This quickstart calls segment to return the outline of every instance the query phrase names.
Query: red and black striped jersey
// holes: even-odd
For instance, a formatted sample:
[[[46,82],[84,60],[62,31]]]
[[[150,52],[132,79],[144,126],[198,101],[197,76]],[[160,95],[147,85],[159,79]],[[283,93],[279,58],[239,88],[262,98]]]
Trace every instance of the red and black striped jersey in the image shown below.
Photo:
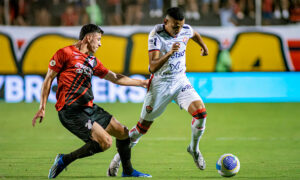
[[[91,86],[91,79],[93,74],[101,78],[105,77],[109,70],[103,66],[103,65],[96,57],[89,55],[81,53],[73,44],[72,46],[68,46],[58,50],[51,59],[48,67],[58,73],[57,77],[58,87],[56,94],[57,102],[55,106],[57,111],[60,111],[65,105],[80,106],[91,106],[92,108],[94,98]]]

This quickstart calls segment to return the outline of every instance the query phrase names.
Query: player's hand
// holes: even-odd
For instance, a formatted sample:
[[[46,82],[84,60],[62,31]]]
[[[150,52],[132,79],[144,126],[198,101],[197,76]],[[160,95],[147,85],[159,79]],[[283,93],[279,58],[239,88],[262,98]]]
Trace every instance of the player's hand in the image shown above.
[[[39,110],[34,117],[32,121],[32,126],[34,127],[36,123],[37,119],[39,119],[39,123],[41,123],[42,122],[45,115],[45,110],[43,109],[39,109]]]
[[[180,43],[178,42],[174,42],[176,43],[173,43],[171,51],[171,54],[175,53],[173,52],[178,52],[180,48]]]
[[[145,88],[148,88],[149,80],[150,79],[145,79],[147,80],[142,80],[142,85],[141,86]]]
[[[201,49],[201,55],[203,56],[207,56],[209,54],[208,49],[206,46],[205,47]]]

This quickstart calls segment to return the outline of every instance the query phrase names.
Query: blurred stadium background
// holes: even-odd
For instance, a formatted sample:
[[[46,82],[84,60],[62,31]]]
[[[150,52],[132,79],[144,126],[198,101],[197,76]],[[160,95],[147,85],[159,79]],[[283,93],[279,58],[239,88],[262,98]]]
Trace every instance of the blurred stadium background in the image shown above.
[[[175,104],[170,104],[163,116],[157,119],[150,131],[133,151],[133,161],[136,167],[153,175],[155,179],[197,179],[202,178],[219,179],[215,166],[218,157],[225,153],[232,153],[238,156],[241,162],[241,172],[234,178],[241,179],[300,179],[300,121],[300,0],[114,0],[0,0],[0,153],[0,178],[25,179],[45,179],[56,153],[61,152],[68,152],[83,144],[61,126],[54,108],[56,83],[54,82],[50,93],[45,122],[35,128],[31,128],[31,120],[39,106],[40,90],[51,56],[60,48],[76,42],[81,25],[94,22],[104,28],[105,33],[102,40],[102,46],[95,55],[110,69],[115,72],[138,78],[149,78],[147,44],[148,34],[155,24],[162,22],[164,12],[168,7],[179,6],[186,10],[186,23],[192,25],[202,36],[209,49],[210,54],[206,57],[200,57],[200,48],[190,40],[187,50],[187,76],[206,104],[208,113],[207,129],[199,147],[207,160],[207,170],[199,172],[194,165],[191,158],[185,151],[190,139],[190,118],[188,114],[179,110]],[[116,116],[118,120],[130,128],[135,124],[138,119],[146,89],[118,86],[97,78],[93,78],[93,89],[96,102]],[[113,146],[108,152],[72,164],[68,171],[61,174],[63,179],[86,179],[105,178],[106,169],[116,150]]]

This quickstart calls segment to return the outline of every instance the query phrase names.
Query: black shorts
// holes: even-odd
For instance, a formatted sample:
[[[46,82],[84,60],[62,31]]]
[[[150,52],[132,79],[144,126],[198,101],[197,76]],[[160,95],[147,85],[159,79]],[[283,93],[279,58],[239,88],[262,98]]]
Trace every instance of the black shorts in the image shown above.
[[[65,106],[62,110],[58,112],[59,118],[64,127],[81,139],[85,142],[91,141],[91,129],[94,122],[96,122],[100,125],[105,129],[109,124],[111,120],[112,116],[112,115],[107,112],[103,109],[95,104],[94,103],[93,107],[75,107]]]

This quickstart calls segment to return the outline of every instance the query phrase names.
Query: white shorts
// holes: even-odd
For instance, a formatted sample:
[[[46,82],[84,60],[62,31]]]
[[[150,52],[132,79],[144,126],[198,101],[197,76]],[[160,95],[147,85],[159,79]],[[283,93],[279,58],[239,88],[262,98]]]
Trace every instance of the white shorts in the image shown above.
[[[154,77],[151,81],[150,86],[145,98],[141,114],[141,118],[148,121],[152,121],[163,113],[169,103],[173,100],[182,108],[187,111],[190,104],[195,101],[199,100],[202,101],[201,97],[197,93],[185,75],[175,79],[163,79]]]

